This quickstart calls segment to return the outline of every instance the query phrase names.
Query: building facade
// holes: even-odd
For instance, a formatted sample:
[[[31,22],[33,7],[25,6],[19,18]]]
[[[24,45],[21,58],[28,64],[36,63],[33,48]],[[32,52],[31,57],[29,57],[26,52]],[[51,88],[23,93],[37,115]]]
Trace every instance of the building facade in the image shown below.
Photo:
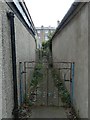
[[[73,83],[71,80],[72,87],[71,85],[71,89],[73,92],[72,100],[73,106],[74,106],[77,113],[81,118],[88,118],[88,51],[89,47],[88,42],[90,38],[88,37],[89,35],[89,22],[90,22],[88,18],[89,18],[90,2],[84,3],[86,2],[77,2],[73,3],[67,14],[65,16],[57,28],[54,35],[53,34],[52,41],[52,47],[53,61],[56,62],[74,62],[74,66]]]
[[[24,78],[24,73],[22,79],[21,78],[20,73],[20,63],[22,63],[22,71],[24,71],[23,67],[25,61],[35,61],[35,52],[36,48],[35,35],[35,28],[33,22],[26,6],[24,2],[20,2],[16,1],[17,0],[11,2],[7,2],[3,0],[3,2],[0,1],[0,118],[11,118],[16,117],[16,119],[18,115],[17,114],[18,108],[19,108],[21,104],[21,99],[20,101],[21,96],[20,91],[21,86],[20,85],[20,79],[21,80],[21,82],[25,83]],[[25,85],[23,85],[23,90],[25,91],[24,89]],[[26,92],[23,92],[23,96],[24,94]]]
[[[40,48],[43,41],[48,41],[48,37],[51,32],[52,35],[55,31],[55,27],[49,27],[51,26],[47,27],[42,26],[40,27],[36,27],[37,37],[37,46]]]

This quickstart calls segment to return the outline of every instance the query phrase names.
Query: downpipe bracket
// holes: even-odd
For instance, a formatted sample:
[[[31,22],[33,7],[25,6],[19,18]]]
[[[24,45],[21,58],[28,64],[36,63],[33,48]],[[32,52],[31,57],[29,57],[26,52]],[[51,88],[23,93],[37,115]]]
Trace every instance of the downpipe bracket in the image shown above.
[[[12,16],[14,19],[14,13],[10,11],[7,12],[7,17],[10,19]]]

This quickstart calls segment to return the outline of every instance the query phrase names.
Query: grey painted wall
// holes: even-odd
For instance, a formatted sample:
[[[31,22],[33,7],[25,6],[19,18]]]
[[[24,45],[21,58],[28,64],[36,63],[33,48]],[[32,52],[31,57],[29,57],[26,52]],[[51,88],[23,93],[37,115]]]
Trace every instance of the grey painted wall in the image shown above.
[[[63,30],[56,35],[53,40],[52,43],[53,60],[56,61],[60,61],[75,62],[75,66],[74,87],[74,105],[77,111],[78,114],[79,112],[80,117],[84,118],[88,117],[88,3],[87,3],[69,23],[65,26]]]
[[[26,29],[18,19],[19,18],[15,17],[15,26],[16,40],[16,48],[17,62],[17,71],[18,85],[18,95],[20,96],[19,92],[20,94],[20,81],[19,66],[19,62],[22,62],[24,67],[24,62],[27,61],[35,61],[35,49],[36,45],[35,44],[35,40]],[[20,97],[18,97],[19,103],[20,106]],[[20,30],[21,29],[23,30]],[[24,71],[24,68],[23,69]]]
[[[90,62],[89,61],[90,61],[90,34],[89,33],[90,33],[90,24],[88,24],[88,73],[90,73]],[[90,94],[89,93],[90,92],[90,87],[89,87],[90,86],[90,80],[88,80],[88,101],[90,101]],[[90,111],[90,107],[89,106],[90,106],[90,102],[88,102],[88,111]],[[90,14],[88,14],[88,21],[90,21]],[[89,3],[88,13],[90,11],[90,2]],[[88,74],[88,79],[90,78],[90,74]],[[89,119],[90,119],[90,114],[89,114]],[[90,113],[88,112],[88,113]]]
[[[12,70],[12,61],[11,46],[10,29],[10,21],[8,20],[6,12],[9,11],[11,11],[7,4],[3,1],[4,2],[0,2],[0,107],[1,105],[0,109],[3,108],[0,111],[0,118],[2,113],[2,118],[9,118],[13,117],[12,112],[14,104],[13,93],[13,87]],[[17,66],[17,71],[18,89],[18,97],[19,95],[19,66],[19,62],[29,61],[31,60],[35,60],[35,41],[33,37],[32,36],[23,25],[19,19],[18,19],[16,15],[15,16],[15,26],[16,48]],[[19,105],[21,104],[18,101]],[[2,84],[2,88],[1,86]],[[2,96],[1,94],[2,92]],[[1,102],[2,100],[2,104]]]
[[[2,117],[2,32],[1,31],[2,31],[1,27],[2,29],[1,18],[1,13],[0,15],[0,107],[1,105],[0,109],[1,113],[0,111],[0,120]]]

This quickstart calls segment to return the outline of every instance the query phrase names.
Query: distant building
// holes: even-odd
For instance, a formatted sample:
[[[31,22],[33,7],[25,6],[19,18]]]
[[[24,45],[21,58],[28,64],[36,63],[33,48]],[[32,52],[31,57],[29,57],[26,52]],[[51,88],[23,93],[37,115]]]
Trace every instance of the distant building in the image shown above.
[[[43,41],[47,41],[48,39],[48,37],[49,33],[53,33],[55,31],[55,27],[49,27],[51,26],[47,27],[42,26],[40,27],[36,27],[37,35],[37,46],[39,49]]]

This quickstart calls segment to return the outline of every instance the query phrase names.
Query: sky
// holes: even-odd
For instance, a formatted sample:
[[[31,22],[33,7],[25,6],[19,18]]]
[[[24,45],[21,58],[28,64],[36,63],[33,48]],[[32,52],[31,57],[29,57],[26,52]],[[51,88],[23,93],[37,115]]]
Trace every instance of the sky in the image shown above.
[[[36,27],[41,27],[43,25],[45,27],[51,26],[52,27],[57,27],[57,22],[58,20],[61,21],[67,12],[71,5],[75,0],[25,0],[25,2],[29,11],[35,26]]]

